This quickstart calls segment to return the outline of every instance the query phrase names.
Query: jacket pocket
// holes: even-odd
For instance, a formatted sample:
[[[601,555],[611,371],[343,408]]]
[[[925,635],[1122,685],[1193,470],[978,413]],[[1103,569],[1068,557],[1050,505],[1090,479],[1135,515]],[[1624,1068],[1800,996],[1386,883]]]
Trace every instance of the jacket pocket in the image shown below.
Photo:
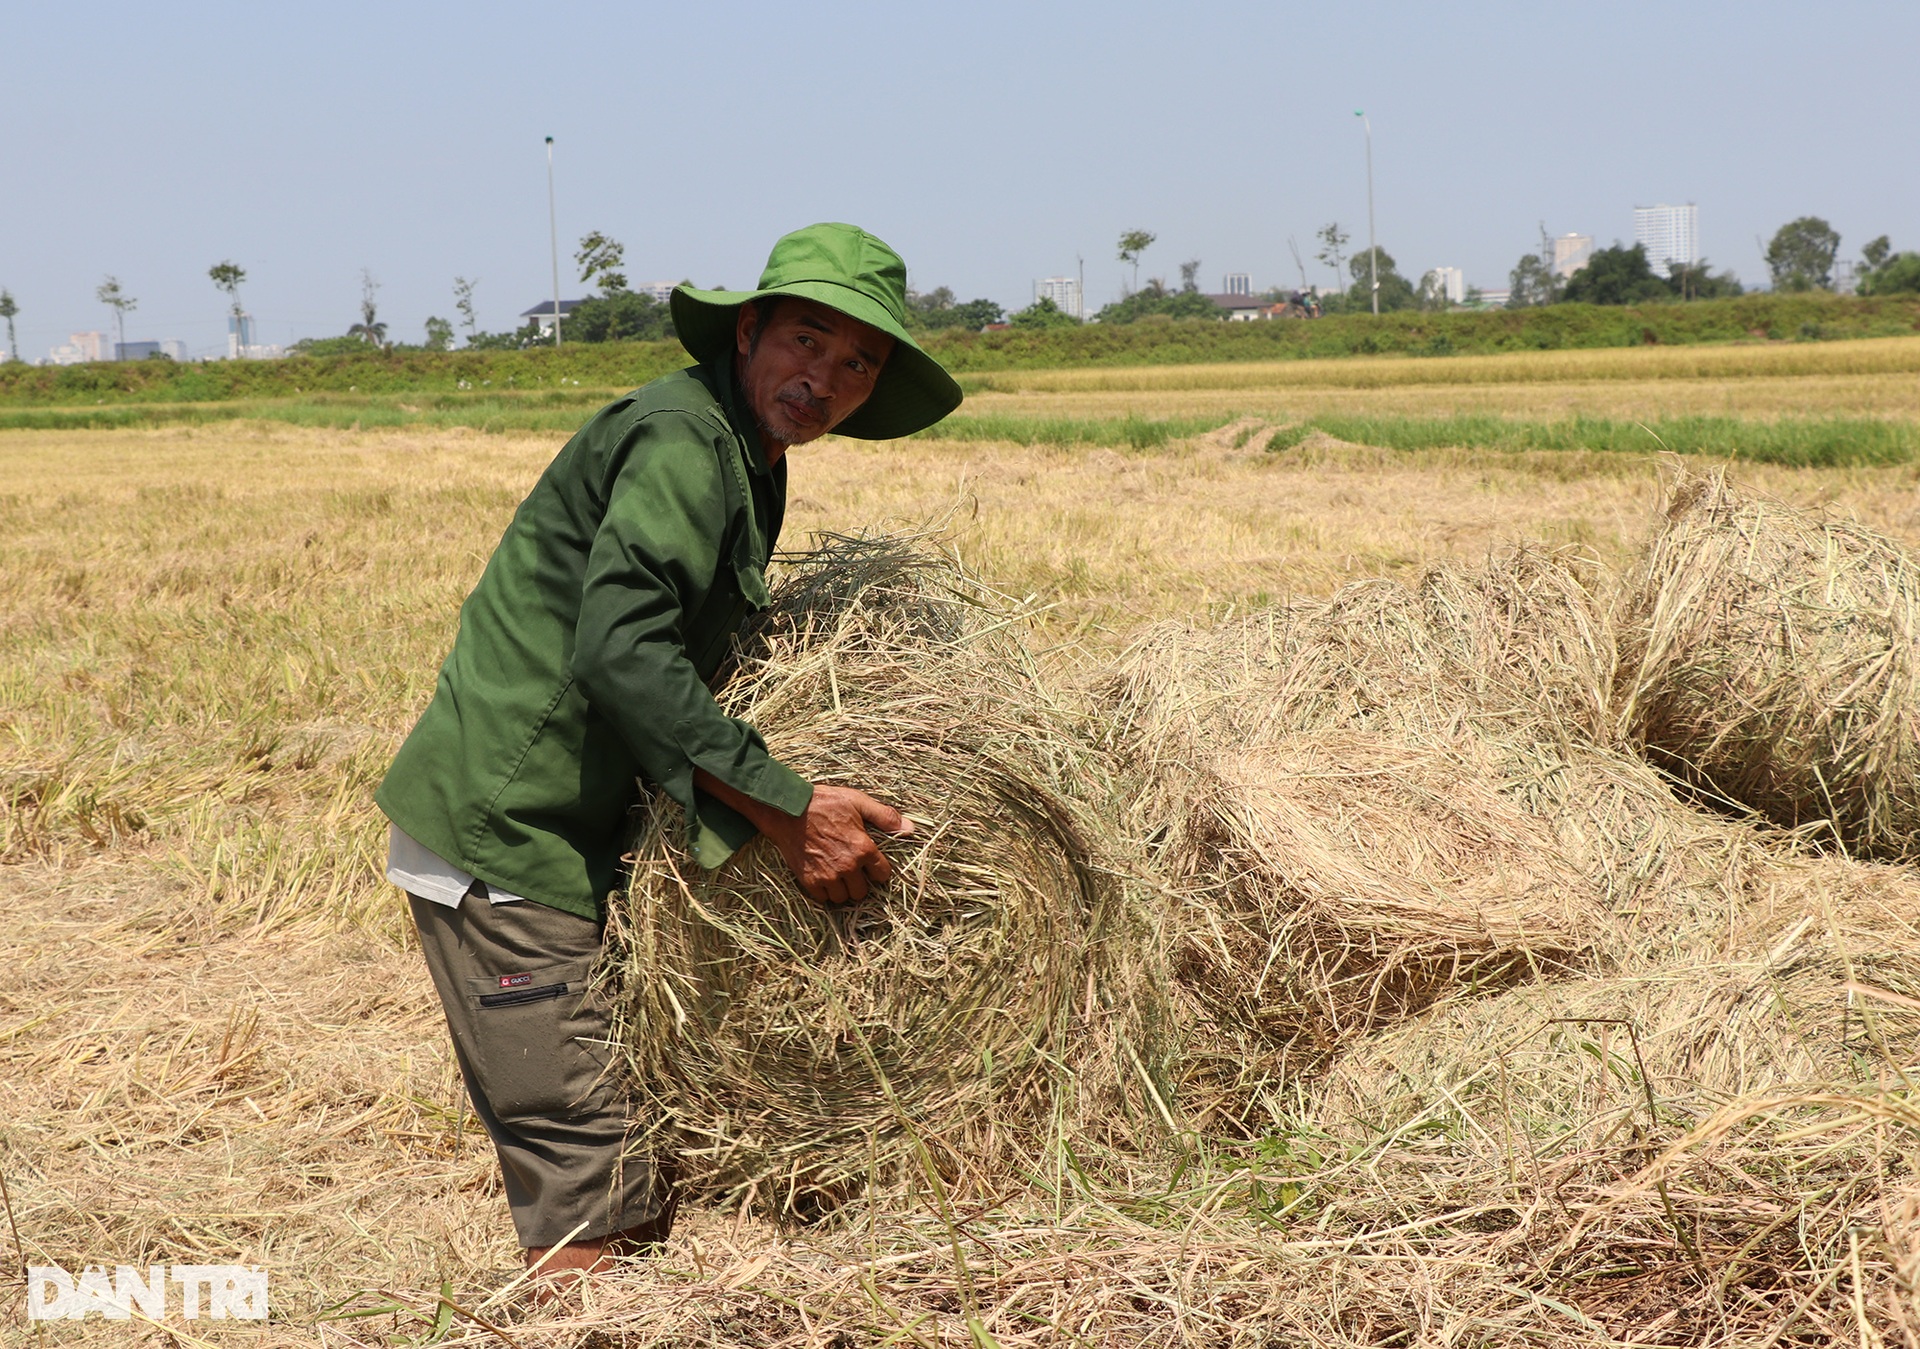
[[[610,1018],[597,998],[588,992],[588,964],[577,961],[531,969],[504,977],[467,977],[468,1022],[474,1027],[470,1056],[480,1088],[495,1115],[504,1122],[535,1118],[567,1118],[602,1113],[615,1102],[607,1071]]]

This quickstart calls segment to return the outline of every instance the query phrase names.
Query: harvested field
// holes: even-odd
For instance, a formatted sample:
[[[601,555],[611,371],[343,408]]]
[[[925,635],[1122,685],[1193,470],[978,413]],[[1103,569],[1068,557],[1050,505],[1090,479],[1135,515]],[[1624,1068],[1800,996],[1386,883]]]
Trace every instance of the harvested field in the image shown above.
[[[1619,455],[1398,454],[1360,444],[1273,456],[1227,437],[1141,449],[976,443],[827,444],[795,455],[789,537],[939,516],[967,497],[956,537],[966,568],[1035,603],[1034,674],[1067,705],[1156,624],[1181,622],[1191,642],[1223,623],[1321,609],[1349,582],[1347,654],[1304,670],[1295,763],[1337,767],[1357,743],[1410,738],[1413,770],[1343,797],[1292,798],[1234,732],[1193,762],[1243,794],[1280,793],[1295,811],[1276,844],[1321,846],[1339,883],[1300,896],[1318,931],[1360,946],[1364,920],[1327,899],[1383,879],[1479,878],[1482,921],[1451,930],[1467,969],[1528,946],[1499,903],[1545,873],[1573,907],[1546,906],[1556,960],[1512,977],[1442,980],[1426,946],[1361,972],[1399,1002],[1354,1000],[1366,1030],[1317,1050],[1313,1071],[1216,1086],[1260,1118],[1176,1096],[1166,1150],[1062,1147],[999,1186],[938,1165],[967,1194],[943,1206],[931,1184],[842,1197],[833,1221],[785,1229],[741,1207],[693,1207],[663,1256],[593,1283],[580,1306],[543,1312],[525,1300],[492,1157],[460,1096],[437,1010],[378,865],[371,785],[427,693],[460,599],[557,438],[227,427],[0,436],[0,912],[1,1171],[23,1258],[34,1263],[255,1262],[271,1269],[276,1323],[52,1324],[44,1343],[671,1345],[1759,1344],[1918,1343],[1913,883],[1908,869],[1795,854],[1775,832],[1691,809],[1607,736],[1615,688],[1603,574],[1626,572],[1653,531],[1657,465]],[[1851,515],[1910,546],[1920,535],[1920,482],[1908,467],[1747,470],[1748,490]],[[1424,830],[1452,830],[1436,867],[1380,827],[1426,782]],[[1508,591],[1478,582],[1523,539],[1549,544]],[[1125,838],[1151,799],[1126,790],[1098,826]],[[1510,408],[1547,416],[1578,390],[1546,381]],[[1579,593],[1592,603],[1543,638],[1537,613]],[[1141,711],[1172,755],[1192,718]],[[1208,696],[1253,728],[1262,714],[1224,682]],[[19,1283],[0,1284],[0,1323],[21,1340]],[[1448,716],[1436,692],[1472,668],[1464,710]],[[1374,828],[1380,846],[1339,847],[1344,824]]]

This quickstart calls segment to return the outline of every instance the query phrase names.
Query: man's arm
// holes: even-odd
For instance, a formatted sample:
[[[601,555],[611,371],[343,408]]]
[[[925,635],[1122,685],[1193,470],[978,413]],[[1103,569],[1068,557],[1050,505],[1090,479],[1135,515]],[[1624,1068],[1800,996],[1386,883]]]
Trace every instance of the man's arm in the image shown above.
[[[804,813],[795,817],[741,793],[701,769],[695,769],[694,785],[740,812],[773,842],[805,891],[819,903],[842,903],[864,899],[871,886],[883,885],[891,879],[892,865],[874,842],[869,827],[901,837],[913,835],[916,826],[899,811],[855,789],[817,783]]]
[[[642,441],[631,449],[592,547],[576,633],[573,670],[582,690],[631,746],[645,775],[682,805],[699,841],[696,787],[771,837],[809,895],[825,903],[862,898],[871,884],[884,882],[891,868],[866,831],[867,822],[894,833],[911,830],[897,812],[855,790],[809,784],[770,756],[754,728],[721,712],[686,652],[686,616],[704,597],[723,561],[719,550],[729,522],[715,449],[702,427],[662,419],[627,431]]]

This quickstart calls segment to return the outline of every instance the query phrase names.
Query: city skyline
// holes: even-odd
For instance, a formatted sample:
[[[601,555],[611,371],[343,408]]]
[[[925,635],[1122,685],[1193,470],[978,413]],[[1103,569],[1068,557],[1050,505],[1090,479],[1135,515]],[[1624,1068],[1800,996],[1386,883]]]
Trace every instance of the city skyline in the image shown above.
[[[362,268],[372,271],[390,337],[419,342],[427,316],[454,319],[453,277],[476,278],[480,327],[498,332],[551,291],[543,137],[554,135],[562,277],[578,238],[599,229],[625,243],[629,276],[750,285],[774,236],[813,219],[855,219],[902,251],[914,285],[1023,308],[1036,278],[1084,274],[1090,314],[1133,281],[1113,243],[1128,228],[1155,232],[1139,276],[1173,279],[1196,257],[1205,277],[1247,271],[1256,289],[1299,284],[1293,248],[1320,289],[1348,283],[1315,258],[1317,229],[1338,220],[1364,250],[1367,195],[1358,106],[1372,126],[1379,242],[1411,281],[1441,265],[1493,290],[1546,229],[1630,244],[1634,204],[1697,201],[1709,212],[1698,250],[1751,286],[1765,281],[1758,239],[1803,214],[1832,221],[1847,259],[1878,234],[1920,247],[1920,182],[1888,169],[1920,103],[1901,56],[1920,42],[1920,12],[1910,6],[1842,4],[1839,18],[1876,36],[1836,51],[1796,40],[1800,13],[1779,2],[1681,11],[1635,2],[1599,30],[1579,14],[1488,5],[1463,18],[1380,2],[1332,12],[1285,4],[1226,3],[1201,17],[1164,3],[895,10],[836,2],[805,18],[766,3],[645,13],[599,4],[385,7],[346,2],[325,12],[235,7],[214,12],[129,9],[104,26],[88,13],[40,6],[10,17],[9,127],[0,162],[14,205],[0,216],[0,281],[17,299],[19,348],[30,357],[113,319],[92,297],[109,273],[140,303],[127,317],[128,340],[184,339],[196,353],[225,349],[228,306],[206,269],[229,257],[248,272],[241,294],[264,346],[342,333],[356,320]],[[633,32],[654,52],[638,88],[564,78],[561,98],[527,87],[526,51],[551,37],[569,54],[598,34]],[[1204,68],[1226,32],[1239,50],[1314,53],[1271,79],[1193,83],[1176,72]],[[861,72],[859,78],[751,81],[729,98],[714,92],[742,42],[757,35],[780,49],[779,70]],[[1021,56],[1039,47],[1078,54],[1063,77],[1035,81]],[[123,106],[175,108],[164,134],[130,136]],[[1619,97],[1635,87],[1685,91],[1688,134],[1674,135],[1669,101]],[[1830,87],[1822,100],[1754,100],[1752,87]],[[744,195],[717,185],[743,178],[768,184]],[[72,97],[85,88],[113,88],[113,100]]]

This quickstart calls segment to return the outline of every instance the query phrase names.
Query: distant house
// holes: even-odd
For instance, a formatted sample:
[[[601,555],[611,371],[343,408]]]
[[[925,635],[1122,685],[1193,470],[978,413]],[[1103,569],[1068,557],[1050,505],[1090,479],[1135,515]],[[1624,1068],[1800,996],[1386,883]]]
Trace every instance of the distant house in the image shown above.
[[[1263,297],[1240,293],[1215,293],[1207,297],[1224,312],[1224,317],[1231,321],[1249,321],[1270,318],[1271,302]]]
[[[520,314],[523,324],[530,322],[537,322],[542,333],[551,333],[554,325],[554,301],[543,301]],[[559,301],[559,315],[562,322],[564,335],[564,322],[567,316],[585,300],[579,299]]]

